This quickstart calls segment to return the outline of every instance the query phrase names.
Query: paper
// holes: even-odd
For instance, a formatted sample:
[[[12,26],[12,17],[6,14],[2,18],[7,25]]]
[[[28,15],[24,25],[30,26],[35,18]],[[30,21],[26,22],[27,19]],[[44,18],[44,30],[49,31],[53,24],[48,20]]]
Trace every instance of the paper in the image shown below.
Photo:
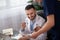
[[[6,29],[2,30],[2,33],[6,35],[13,35],[13,29],[11,28]]]

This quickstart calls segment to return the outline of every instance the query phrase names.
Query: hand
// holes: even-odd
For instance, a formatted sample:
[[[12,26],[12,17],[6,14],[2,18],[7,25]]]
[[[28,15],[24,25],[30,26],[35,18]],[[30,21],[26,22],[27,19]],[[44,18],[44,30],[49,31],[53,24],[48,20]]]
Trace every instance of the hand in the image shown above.
[[[41,29],[41,28],[42,27],[38,26],[33,30],[36,32]]]
[[[34,39],[38,37],[39,34],[37,32],[33,32],[31,35],[31,38],[35,38]]]
[[[24,37],[21,38],[17,40],[28,40]]]
[[[22,29],[25,29],[26,25],[25,21],[24,23],[23,21],[21,24]]]
[[[24,36],[19,39],[20,40],[28,40],[28,37],[26,36]]]

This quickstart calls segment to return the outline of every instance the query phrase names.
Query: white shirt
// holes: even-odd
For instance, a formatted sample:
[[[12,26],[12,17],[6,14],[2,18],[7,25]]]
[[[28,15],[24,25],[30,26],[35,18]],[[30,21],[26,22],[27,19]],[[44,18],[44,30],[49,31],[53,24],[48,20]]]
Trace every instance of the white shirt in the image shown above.
[[[40,16],[36,15],[36,18],[33,20],[35,21],[33,27],[34,25],[33,29],[37,28],[36,27],[36,25],[40,26],[41,27],[44,25],[45,21],[45,19]],[[25,29],[23,33],[24,34],[31,34],[30,23],[30,19],[28,18],[25,19],[26,25]],[[41,34],[35,39],[30,39],[33,40],[46,40],[47,34],[47,32]]]

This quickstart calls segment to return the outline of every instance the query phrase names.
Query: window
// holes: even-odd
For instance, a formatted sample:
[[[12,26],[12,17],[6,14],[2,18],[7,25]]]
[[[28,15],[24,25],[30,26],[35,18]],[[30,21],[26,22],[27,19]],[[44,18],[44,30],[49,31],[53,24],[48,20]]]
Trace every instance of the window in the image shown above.
[[[0,9],[4,7],[6,7],[6,0],[0,0]]]
[[[28,0],[0,0],[0,10],[6,8],[16,7],[25,5],[25,3],[26,5]]]

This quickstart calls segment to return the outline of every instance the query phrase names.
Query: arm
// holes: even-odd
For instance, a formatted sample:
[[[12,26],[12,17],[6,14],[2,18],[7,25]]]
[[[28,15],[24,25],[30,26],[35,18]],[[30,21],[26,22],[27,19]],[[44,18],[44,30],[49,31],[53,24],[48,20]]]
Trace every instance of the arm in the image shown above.
[[[44,2],[44,13],[46,13],[47,22],[46,20],[46,22],[41,29],[37,32],[32,33],[31,37],[34,38],[35,38],[42,33],[46,32],[52,28],[55,24],[54,16],[55,10],[55,0],[46,0],[42,1]]]
[[[46,32],[51,29],[54,25],[55,24],[54,21],[54,15],[52,14],[53,15],[48,15],[47,17],[47,21],[44,25],[39,31],[32,33],[31,37],[34,38],[35,38],[42,33]]]
[[[22,31],[26,31],[26,28],[28,24],[28,18],[26,18],[25,21],[24,20],[21,24],[21,29]]]
[[[23,22],[21,24],[20,32],[19,30],[20,34],[22,34],[22,36],[25,32],[26,24],[27,23]]]
[[[21,28],[24,30],[26,26],[26,23],[24,22],[21,23]]]
[[[54,15],[50,15],[48,16],[47,17],[47,21],[43,27],[37,32],[39,33],[43,33],[46,32],[51,29],[54,25]],[[41,32],[39,32],[39,31],[40,31]]]

